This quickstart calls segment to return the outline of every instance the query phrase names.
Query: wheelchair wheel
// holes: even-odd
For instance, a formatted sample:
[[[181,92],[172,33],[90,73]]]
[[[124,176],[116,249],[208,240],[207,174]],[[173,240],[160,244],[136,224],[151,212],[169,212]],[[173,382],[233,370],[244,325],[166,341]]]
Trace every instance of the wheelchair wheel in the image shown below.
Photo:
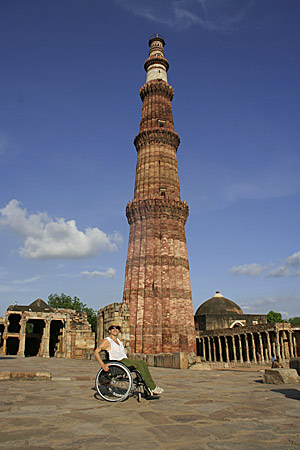
[[[100,396],[105,400],[111,402],[120,402],[125,400],[129,395],[131,391],[132,385],[132,377],[130,372],[128,368],[123,364],[119,362],[108,362],[109,370],[110,371],[106,372],[102,369],[100,369],[96,376],[96,388]]]

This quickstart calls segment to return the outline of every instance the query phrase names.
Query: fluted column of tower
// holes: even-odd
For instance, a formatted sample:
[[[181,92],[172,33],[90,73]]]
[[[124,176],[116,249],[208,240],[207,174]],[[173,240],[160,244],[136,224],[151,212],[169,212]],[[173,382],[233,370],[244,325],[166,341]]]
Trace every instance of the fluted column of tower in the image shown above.
[[[196,342],[188,259],[186,246],[185,225],[188,215],[188,204],[181,200],[176,152],[180,142],[179,136],[174,130],[171,102],[174,94],[173,88],[168,84],[167,75],[169,64],[164,55],[164,40],[157,35],[149,40],[149,56],[144,65],[147,74],[146,83],[140,90],[140,95],[143,102],[140,130],[134,141],[137,152],[136,181],[133,201],[128,203],[126,213],[130,227],[130,231],[123,300],[130,307],[130,344],[132,352],[141,353],[165,353],[183,351],[188,353],[195,350]]]

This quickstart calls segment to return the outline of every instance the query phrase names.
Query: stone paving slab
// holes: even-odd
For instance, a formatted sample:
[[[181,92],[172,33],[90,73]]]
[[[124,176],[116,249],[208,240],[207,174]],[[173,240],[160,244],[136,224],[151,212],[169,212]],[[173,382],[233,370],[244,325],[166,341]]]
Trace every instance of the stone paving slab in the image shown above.
[[[0,372],[50,372],[53,379],[34,381],[20,379],[0,381],[0,449],[25,449],[30,450],[119,448],[146,449],[254,450],[294,450],[300,448],[300,384],[279,386],[262,383],[263,372],[250,370],[194,371],[157,368],[151,368],[154,379],[166,390],[159,400],[137,402],[135,398],[130,398],[124,402],[113,404],[100,400],[94,388],[94,379],[99,367],[95,361],[10,357],[0,357]]]

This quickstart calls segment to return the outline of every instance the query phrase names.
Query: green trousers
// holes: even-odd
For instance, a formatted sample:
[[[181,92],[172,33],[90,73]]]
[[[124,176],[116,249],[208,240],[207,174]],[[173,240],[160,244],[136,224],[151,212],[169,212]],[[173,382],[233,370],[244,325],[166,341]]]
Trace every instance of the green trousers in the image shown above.
[[[124,358],[120,361],[128,367],[133,366],[140,372],[142,376],[148,387],[152,390],[154,390],[156,386],[152,378],[146,362],[142,360],[133,360],[125,358]]]

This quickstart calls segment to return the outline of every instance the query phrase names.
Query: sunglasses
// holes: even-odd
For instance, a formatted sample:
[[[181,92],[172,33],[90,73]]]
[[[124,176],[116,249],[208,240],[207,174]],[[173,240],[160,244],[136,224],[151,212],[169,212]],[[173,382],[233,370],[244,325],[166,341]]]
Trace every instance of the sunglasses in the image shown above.
[[[119,331],[120,331],[120,327],[118,326],[112,326],[108,329],[110,330],[115,329]]]

